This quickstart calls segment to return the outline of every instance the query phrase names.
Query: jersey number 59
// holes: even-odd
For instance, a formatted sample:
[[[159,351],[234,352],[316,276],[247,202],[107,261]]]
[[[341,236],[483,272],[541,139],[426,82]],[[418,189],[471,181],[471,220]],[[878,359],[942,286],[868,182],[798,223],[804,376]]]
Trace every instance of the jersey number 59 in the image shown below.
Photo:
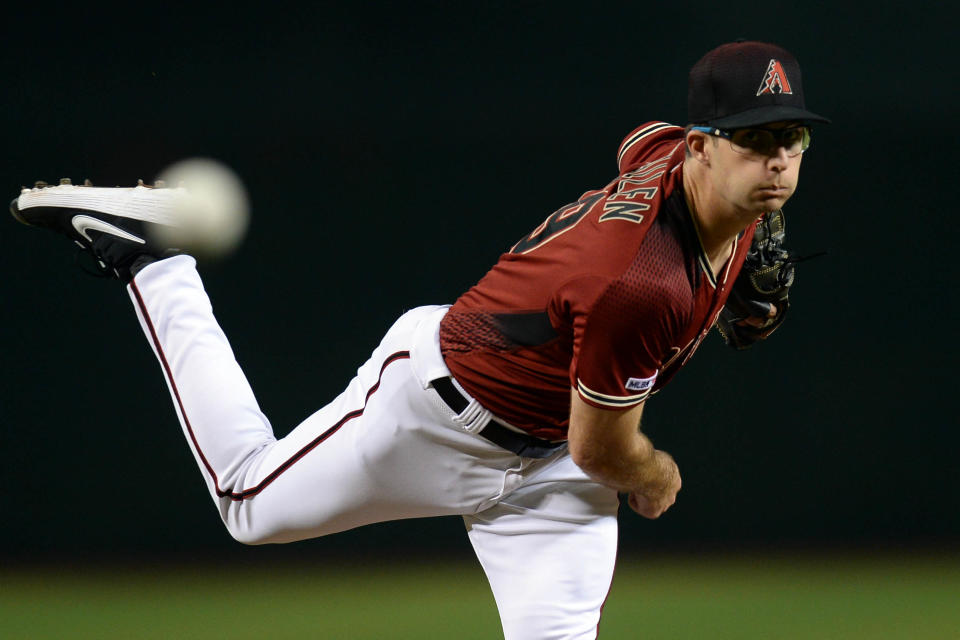
[[[603,198],[606,194],[602,191],[585,194],[579,201],[562,207],[552,214],[529,234],[518,242],[511,248],[510,253],[523,254],[534,250],[562,234],[576,225],[587,213],[597,201]]]

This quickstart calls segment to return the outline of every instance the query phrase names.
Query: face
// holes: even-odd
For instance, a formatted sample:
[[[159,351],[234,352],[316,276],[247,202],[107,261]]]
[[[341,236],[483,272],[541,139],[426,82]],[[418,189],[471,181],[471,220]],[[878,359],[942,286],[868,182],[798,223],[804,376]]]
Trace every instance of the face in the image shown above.
[[[709,145],[711,158],[711,173],[718,195],[736,210],[757,215],[778,209],[790,198],[797,186],[802,152],[791,157],[786,146],[778,145],[763,150],[759,150],[736,144],[732,140],[712,135]],[[794,122],[779,122],[763,125],[763,129],[782,130],[799,126]]]

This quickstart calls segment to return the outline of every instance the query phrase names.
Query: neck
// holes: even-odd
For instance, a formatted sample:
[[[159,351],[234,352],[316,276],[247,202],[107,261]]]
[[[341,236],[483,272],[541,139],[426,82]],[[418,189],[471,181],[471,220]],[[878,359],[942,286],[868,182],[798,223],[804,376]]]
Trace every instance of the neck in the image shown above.
[[[704,251],[716,274],[729,256],[731,245],[736,236],[755,219],[755,215],[737,210],[729,203],[720,198],[695,162],[686,162],[684,166],[683,181],[686,202],[697,228]]]

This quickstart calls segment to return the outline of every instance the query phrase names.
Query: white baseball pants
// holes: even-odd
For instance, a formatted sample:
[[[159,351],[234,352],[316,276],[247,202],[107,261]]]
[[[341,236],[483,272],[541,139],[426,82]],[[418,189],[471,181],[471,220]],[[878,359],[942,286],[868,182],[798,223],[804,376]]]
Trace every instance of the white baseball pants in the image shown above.
[[[463,516],[471,542],[492,587],[507,640],[596,638],[601,608],[610,587],[616,554],[618,497],[614,491],[590,480],[572,461],[565,448],[545,460],[522,458],[458,426],[455,414],[429,385],[430,380],[449,375],[439,351],[438,328],[446,307],[420,307],[402,315],[341,394],[281,439],[276,439],[219,325],[191,257],[180,256],[153,263],[140,272],[128,288],[142,327],[163,369],[183,431],[226,527],[235,539],[250,544],[286,542],[320,536],[379,521],[456,514]]]

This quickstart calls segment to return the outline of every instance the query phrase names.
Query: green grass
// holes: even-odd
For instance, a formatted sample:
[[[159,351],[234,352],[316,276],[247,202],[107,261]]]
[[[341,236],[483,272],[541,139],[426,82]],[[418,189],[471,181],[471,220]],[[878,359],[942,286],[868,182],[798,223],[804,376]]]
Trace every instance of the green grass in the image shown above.
[[[960,638],[960,557],[954,555],[915,557],[854,557],[835,555],[809,556],[790,558],[747,556],[696,561],[691,559],[650,562],[645,580],[643,563],[632,563],[622,576],[618,574],[601,626],[602,636],[614,638],[729,639],[926,639],[943,640]],[[637,632],[642,628],[650,629],[646,635]]]
[[[313,637],[355,639],[453,638],[463,640],[501,637],[496,609],[481,570],[475,565],[446,565],[324,568],[318,561],[306,567],[189,568],[128,565],[122,568],[17,569],[0,572],[0,638],[131,638],[280,639]],[[748,555],[734,557],[621,559],[600,628],[602,638],[685,639],[960,639],[960,558],[954,555],[893,557],[811,556],[788,558]]]

